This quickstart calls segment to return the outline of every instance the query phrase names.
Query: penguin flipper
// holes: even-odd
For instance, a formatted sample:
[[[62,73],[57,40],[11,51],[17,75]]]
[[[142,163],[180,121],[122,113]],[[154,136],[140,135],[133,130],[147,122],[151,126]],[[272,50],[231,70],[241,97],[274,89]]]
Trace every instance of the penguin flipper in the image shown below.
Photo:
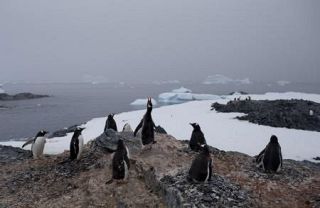
[[[143,122],[143,119],[142,119],[139,124],[136,128],[134,132],[134,137],[135,137],[137,133],[142,126]]]
[[[23,144],[22,147],[23,148],[28,145],[34,142],[35,139],[33,138],[31,139],[30,139]]]
[[[258,156],[256,156],[256,163],[260,163],[262,159],[263,154],[264,155],[266,148],[264,149],[260,152]]]

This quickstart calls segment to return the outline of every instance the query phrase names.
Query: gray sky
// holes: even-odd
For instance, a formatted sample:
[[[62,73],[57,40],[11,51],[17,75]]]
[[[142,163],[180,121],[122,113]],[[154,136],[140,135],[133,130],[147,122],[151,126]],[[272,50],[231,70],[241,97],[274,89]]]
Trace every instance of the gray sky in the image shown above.
[[[278,80],[317,82],[320,76],[320,0],[219,0],[97,0],[93,1],[85,0],[20,0],[0,0],[0,82],[9,81],[80,81],[92,77],[99,77],[96,79],[132,81],[176,79],[185,80],[203,80],[207,75],[220,73],[238,79],[248,77],[253,80],[263,81]]]

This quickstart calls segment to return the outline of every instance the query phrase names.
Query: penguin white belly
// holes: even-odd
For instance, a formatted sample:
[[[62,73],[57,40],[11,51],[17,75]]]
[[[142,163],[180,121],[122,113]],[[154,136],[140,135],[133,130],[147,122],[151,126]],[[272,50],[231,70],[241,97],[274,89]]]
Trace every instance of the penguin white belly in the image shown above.
[[[79,141],[79,151],[77,156],[77,160],[79,160],[81,156],[83,148],[84,140],[83,136],[81,135],[78,137]]]
[[[128,166],[125,160],[124,163],[124,171],[125,171],[124,175],[124,179],[122,180],[127,180],[128,178]]]
[[[207,176],[205,180],[205,182],[207,182],[209,178],[210,172],[210,165],[208,161],[207,168]]]
[[[36,159],[42,156],[46,139],[45,137],[39,137],[37,138],[36,139],[34,143],[33,143],[31,148],[32,148],[33,157]]]
[[[130,160],[130,153],[127,147],[128,146],[125,146],[127,152],[127,156]]]

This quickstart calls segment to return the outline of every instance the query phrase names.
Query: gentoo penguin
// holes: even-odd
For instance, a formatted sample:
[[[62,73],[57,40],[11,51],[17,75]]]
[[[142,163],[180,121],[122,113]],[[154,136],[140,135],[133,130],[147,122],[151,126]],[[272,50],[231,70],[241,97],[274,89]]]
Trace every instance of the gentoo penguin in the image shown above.
[[[117,125],[113,117],[114,117],[114,114],[109,114],[106,121],[105,125],[104,132],[108,129],[112,129],[116,131],[117,131]]]
[[[85,129],[83,128],[77,127],[76,130],[75,130],[70,143],[70,159],[72,160],[76,159],[78,160],[80,159],[83,147],[84,140],[82,135],[81,132]]]
[[[314,115],[314,111],[313,110],[309,110],[309,116],[313,116]]]
[[[270,139],[270,141],[264,150],[262,150],[260,154],[256,157],[257,166],[260,167],[262,167],[264,171],[269,172],[279,172],[282,167],[282,157],[281,148],[278,142],[278,138],[274,135],[272,135]]]
[[[42,156],[44,148],[45,142],[46,144],[46,140],[45,135],[49,132],[42,130],[37,133],[37,134],[34,138],[28,141],[24,144],[23,144],[22,148],[23,148],[27,145],[32,143],[31,149],[33,156],[34,159],[37,159]]]
[[[143,118],[139,124],[136,128],[134,132],[134,135],[135,137],[140,128],[142,128],[141,136],[142,144],[142,145],[146,145],[156,143],[154,140],[154,131],[155,125],[152,119],[151,113],[152,111],[152,103],[151,98],[148,98],[147,107],[147,111]]]
[[[118,180],[124,180],[124,181],[128,179],[128,172],[130,167],[130,163],[129,158],[130,158],[129,151],[124,142],[122,141],[124,140],[119,139],[117,149],[113,157],[112,162],[112,179],[106,182],[106,184],[112,183],[113,181],[113,179]]]
[[[189,147],[194,151],[198,151],[202,148],[201,146],[207,143],[206,142],[203,132],[202,132],[200,127],[199,124],[195,123],[190,123],[190,124],[193,128],[193,130],[190,141],[189,142]]]
[[[133,132],[133,131],[129,123],[126,123],[123,128],[122,132]]]
[[[193,161],[191,167],[189,171],[189,178],[197,182],[206,182],[209,180],[211,180],[212,170],[212,160],[211,158],[209,149],[207,145],[203,145],[201,152],[199,153]]]

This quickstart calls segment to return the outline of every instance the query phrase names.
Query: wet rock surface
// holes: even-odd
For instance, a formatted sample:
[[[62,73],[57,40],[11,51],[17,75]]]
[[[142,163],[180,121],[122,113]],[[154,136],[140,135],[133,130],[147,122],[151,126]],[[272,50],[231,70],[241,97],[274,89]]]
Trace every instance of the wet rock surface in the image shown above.
[[[151,149],[141,150],[140,137],[133,137],[132,132],[119,133],[112,130],[85,145],[81,160],[70,161],[68,151],[58,155],[45,155],[42,159],[32,160],[30,152],[16,148],[0,146],[0,207],[137,207],[292,207],[319,207],[320,197],[320,168],[319,164],[305,161],[301,162],[290,160],[284,160],[283,169],[279,174],[268,174],[257,168],[253,162],[254,158],[238,152],[226,152],[210,146],[213,163],[213,179],[207,183],[195,183],[187,180],[187,173],[193,160],[198,153],[188,150],[188,141],[179,141],[169,135],[161,134],[156,134],[155,138],[157,142]],[[111,178],[111,167],[112,153],[108,152],[115,149],[114,143],[120,138],[124,140],[130,151],[131,159],[131,167],[129,171],[129,179],[125,182],[114,182],[108,185],[104,183]]]
[[[243,116],[237,117],[237,119],[242,120],[247,120],[253,123],[275,127],[282,127],[298,129],[316,131],[320,131],[320,104],[315,102],[302,100],[277,100],[273,101],[263,100],[243,100],[239,101],[230,101],[225,105],[217,103],[212,103],[212,108],[219,112],[238,112],[248,114]],[[312,112],[310,115],[310,109]]]
[[[49,97],[49,95],[40,95],[29,93],[19,93],[14,95],[10,95],[6,93],[0,93],[0,101],[9,101],[20,100],[35,99]]]

